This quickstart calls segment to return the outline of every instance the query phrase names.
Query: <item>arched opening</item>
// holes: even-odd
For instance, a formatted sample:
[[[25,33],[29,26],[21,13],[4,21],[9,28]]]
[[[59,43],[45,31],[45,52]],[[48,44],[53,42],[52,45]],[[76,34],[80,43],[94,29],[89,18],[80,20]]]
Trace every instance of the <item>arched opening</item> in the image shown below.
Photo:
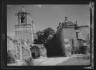
[[[24,23],[25,19],[25,17],[23,16],[21,16],[21,23]]]
[[[35,58],[36,58],[35,52],[32,52],[32,57]]]
[[[33,46],[29,49],[31,50],[31,55],[33,59],[35,59],[39,57],[40,57],[40,48],[37,46]]]

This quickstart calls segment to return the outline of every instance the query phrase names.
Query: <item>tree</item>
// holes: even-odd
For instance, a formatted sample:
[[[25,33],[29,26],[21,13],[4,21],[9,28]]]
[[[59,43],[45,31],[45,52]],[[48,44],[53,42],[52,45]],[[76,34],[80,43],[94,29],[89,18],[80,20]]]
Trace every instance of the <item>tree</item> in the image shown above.
[[[44,30],[44,35],[46,39],[51,35],[54,35],[55,33],[55,32],[52,28],[48,28]]]
[[[53,37],[53,36],[55,33],[55,32],[52,28],[48,28],[46,29],[42,30],[44,31],[39,31],[36,33],[37,37],[38,38],[34,40],[34,43],[37,44],[43,44],[47,42],[47,40],[48,40]]]
[[[43,33],[44,35],[43,31],[38,31],[36,34],[37,37],[34,41],[35,44],[40,44],[44,43],[44,38]]]

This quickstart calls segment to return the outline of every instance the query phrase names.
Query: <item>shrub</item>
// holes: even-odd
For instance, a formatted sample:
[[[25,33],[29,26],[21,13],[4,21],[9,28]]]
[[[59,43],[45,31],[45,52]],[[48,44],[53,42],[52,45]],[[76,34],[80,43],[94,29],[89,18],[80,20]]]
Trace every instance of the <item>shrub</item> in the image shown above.
[[[86,44],[85,46],[86,42],[84,40],[80,39],[79,41],[78,39],[78,43],[79,43],[77,48],[74,49],[74,52],[77,53],[86,54],[88,50],[87,48],[88,48]]]
[[[7,54],[7,63],[15,63],[15,59],[12,55],[10,51],[8,49]]]
[[[15,63],[15,59],[12,55],[10,50],[8,50],[7,53],[7,63]]]
[[[29,59],[24,59],[25,64],[28,66],[29,66],[33,65],[33,61],[32,57],[27,58]]]

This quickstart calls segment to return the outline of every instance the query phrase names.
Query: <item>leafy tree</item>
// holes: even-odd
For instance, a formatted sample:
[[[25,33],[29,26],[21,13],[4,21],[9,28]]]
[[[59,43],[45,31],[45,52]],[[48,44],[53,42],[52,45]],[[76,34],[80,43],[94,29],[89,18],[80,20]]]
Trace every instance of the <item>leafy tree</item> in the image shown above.
[[[55,32],[52,28],[48,28],[44,30],[44,35],[45,39],[48,39],[49,36],[55,34]]]
[[[48,28],[46,29],[42,30],[44,31],[39,31],[36,33],[37,37],[38,38],[34,40],[34,43],[37,44],[43,44],[47,42],[47,40],[48,40],[53,37],[53,36],[55,33],[55,32],[52,28]]]
[[[34,41],[35,44],[42,44],[44,42],[43,31],[39,31],[36,33],[37,37]]]

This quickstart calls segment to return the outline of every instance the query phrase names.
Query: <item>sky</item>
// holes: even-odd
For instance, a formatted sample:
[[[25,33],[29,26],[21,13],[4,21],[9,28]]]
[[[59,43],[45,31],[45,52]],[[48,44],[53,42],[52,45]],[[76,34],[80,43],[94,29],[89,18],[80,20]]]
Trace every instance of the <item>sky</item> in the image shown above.
[[[80,25],[90,25],[90,9],[88,5],[86,4],[87,5],[82,4],[84,5],[79,5],[75,4],[77,5],[73,5],[67,4],[69,5],[59,4],[52,4],[54,5],[50,4],[36,4],[34,5],[7,5],[7,34],[12,36],[13,35],[14,37],[15,25],[18,24],[18,18],[19,17],[15,16],[15,12],[16,14],[22,7],[23,6],[24,6],[24,9],[30,13],[35,26],[35,31],[42,30],[46,29],[46,28],[50,27],[56,31],[56,29],[59,24],[59,22],[63,22],[65,19],[65,17],[68,17],[68,20],[74,22],[74,24],[77,20],[77,24]]]

